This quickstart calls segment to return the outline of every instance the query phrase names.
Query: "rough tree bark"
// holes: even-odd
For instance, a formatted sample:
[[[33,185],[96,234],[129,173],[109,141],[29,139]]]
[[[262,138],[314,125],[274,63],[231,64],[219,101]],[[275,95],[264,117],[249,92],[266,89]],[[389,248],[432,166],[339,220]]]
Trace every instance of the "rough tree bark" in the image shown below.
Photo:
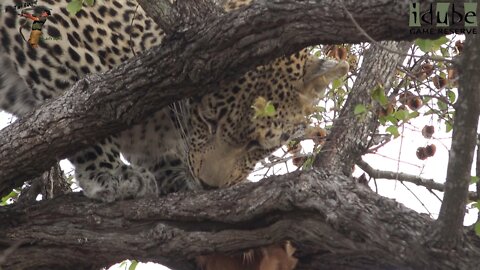
[[[38,269],[43,266],[53,269],[93,269],[129,258],[162,263],[177,270],[195,269],[189,261],[197,255],[219,251],[232,252],[291,239],[299,251],[296,255],[301,260],[298,269],[462,269],[476,269],[480,261],[480,244],[472,245],[467,236],[464,246],[445,256],[440,250],[429,249],[424,246],[428,230],[434,221],[425,215],[421,215],[390,199],[383,198],[364,186],[356,184],[346,176],[329,175],[316,171],[309,171],[274,177],[255,183],[242,184],[229,189],[205,192],[175,194],[160,198],[149,198],[105,204],[93,202],[83,197],[72,195],[41,202],[27,207],[8,206],[0,209],[0,219],[6,221],[0,224],[0,244],[5,245],[21,241],[22,245],[11,255],[5,265],[6,269]]]
[[[480,247],[474,236],[461,230],[464,243],[446,253],[429,245],[429,233],[435,221],[388,199],[382,198],[344,175],[365,149],[367,135],[376,127],[371,117],[367,122],[358,124],[359,132],[351,132],[345,127],[334,132],[344,140],[330,140],[324,146],[335,151],[317,160],[318,170],[287,175],[216,191],[173,194],[165,197],[101,204],[74,194],[30,205],[17,205],[0,208],[0,252],[13,245],[15,249],[2,264],[7,269],[92,269],[128,258],[160,262],[175,269],[194,269],[191,260],[196,255],[219,251],[232,252],[290,239],[298,249],[299,269],[475,269],[480,263]],[[65,96],[51,102],[5,130],[0,138],[0,193],[20,184],[23,179],[40,173],[57,159],[71,154],[87,143],[121,129],[148,113],[173,101],[213,87],[218,80],[234,78],[249,68],[285,53],[290,53],[306,45],[321,43],[357,42],[366,40],[345,17],[337,3],[326,1],[309,5],[303,1],[258,4],[239,12],[206,19],[205,23],[171,36],[164,45],[144,54],[105,74],[90,76],[80,82]],[[408,1],[368,1],[348,3],[346,8],[359,10],[357,19],[375,39],[410,40],[417,37],[408,34]],[[387,86],[390,74],[402,57],[371,48],[372,61],[357,80],[358,99],[349,101],[345,114],[350,115],[354,104],[372,102],[365,96],[373,82],[370,78],[380,78]],[[113,84],[128,72],[122,87]],[[406,44],[386,43],[401,51]],[[334,173],[325,172],[325,167]]]

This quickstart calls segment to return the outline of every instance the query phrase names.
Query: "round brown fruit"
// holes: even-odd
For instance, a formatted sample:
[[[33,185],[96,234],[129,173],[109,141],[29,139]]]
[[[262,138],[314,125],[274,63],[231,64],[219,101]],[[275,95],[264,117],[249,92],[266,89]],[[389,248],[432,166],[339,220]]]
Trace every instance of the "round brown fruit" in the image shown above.
[[[432,138],[432,134],[433,135],[435,131],[434,126],[430,125],[425,125],[422,130],[422,134],[425,138],[429,139]]]
[[[462,53],[463,51],[464,43],[459,40],[455,42],[455,48],[457,49],[458,53]]]
[[[437,75],[438,76],[435,76],[432,80],[434,85],[437,89],[441,89],[445,87],[447,84],[448,80],[442,77]]]
[[[423,104],[423,103],[420,97],[416,96],[416,97],[411,98],[407,101],[407,105],[410,109],[415,111],[421,108]]]
[[[301,167],[304,163],[306,159],[305,157],[295,157],[292,159],[293,165],[295,165],[297,167]]]
[[[413,97],[415,96],[409,91],[406,91],[402,93],[399,96],[399,102],[403,104],[407,104],[408,100],[409,100]]]
[[[421,67],[421,71],[427,76],[431,76],[433,74],[434,68],[432,64],[428,63],[424,63]]]
[[[427,159],[428,157],[428,156],[424,147],[419,147],[418,149],[417,147],[416,155],[418,159],[423,160]]]
[[[287,152],[293,155],[300,153],[300,152],[302,149],[302,147],[300,143],[298,142],[289,142],[291,143],[287,144]]]
[[[431,157],[435,155],[436,151],[436,146],[433,144],[429,145],[428,144],[425,148],[425,154],[429,157]]]

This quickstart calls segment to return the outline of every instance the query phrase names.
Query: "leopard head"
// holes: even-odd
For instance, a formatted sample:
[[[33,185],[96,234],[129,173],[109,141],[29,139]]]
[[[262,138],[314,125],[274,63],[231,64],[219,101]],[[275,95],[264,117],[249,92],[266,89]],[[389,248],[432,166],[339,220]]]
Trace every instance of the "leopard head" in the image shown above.
[[[188,162],[192,175],[205,185],[212,187],[226,187],[244,180],[252,170],[257,162],[286,143],[297,135],[297,131],[306,125],[305,117],[324,94],[325,90],[333,80],[343,76],[348,72],[349,66],[346,61],[322,60],[310,55],[305,50],[288,57],[282,57],[268,65],[258,67],[253,71],[248,72],[236,82],[222,86],[220,90],[199,99],[192,104],[192,125],[191,148],[188,155]],[[276,109],[273,114],[262,114],[254,107],[260,98],[272,105]]]

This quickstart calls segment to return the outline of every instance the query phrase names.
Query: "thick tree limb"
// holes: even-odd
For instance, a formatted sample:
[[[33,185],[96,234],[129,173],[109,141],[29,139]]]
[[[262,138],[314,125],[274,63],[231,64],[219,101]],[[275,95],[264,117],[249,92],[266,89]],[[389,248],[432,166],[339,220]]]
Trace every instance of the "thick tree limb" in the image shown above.
[[[247,183],[228,189],[206,192],[174,194],[166,197],[117,202],[110,204],[101,204],[82,197],[69,195],[52,200],[40,202],[24,208],[16,206],[0,208],[0,219],[6,221],[0,224],[0,245],[5,249],[8,243],[24,242],[6,261],[5,269],[24,269],[34,265],[37,269],[44,265],[55,269],[56,262],[65,269],[82,269],[105,266],[127,258],[158,262],[179,270],[192,268],[187,261],[200,254],[212,253],[218,250],[232,252],[289,239],[293,239],[300,258],[299,269],[475,269],[480,262],[480,247],[471,245],[467,236],[463,247],[444,256],[439,256],[438,251],[424,247],[424,235],[433,221],[429,217],[417,213],[392,200],[384,198],[343,176],[329,175],[312,171],[269,178],[258,183]]]
[[[424,187],[429,190],[435,190],[443,192],[445,191],[445,185],[437,182],[433,179],[427,179],[422,177],[401,172],[387,171],[375,169],[363,160],[359,160],[356,164],[371,177],[378,179],[398,180],[399,181],[412,183],[420,186]],[[472,201],[478,200],[477,192],[468,192],[468,199]]]
[[[470,184],[471,176],[471,170],[476,143],[478,122],[480,111],[480,76],[480,68],[478,64],[480,60],[480,37],[476,35],[472,35],[466,37],[465,48],[456,66],[459,71],[459,78],[458,99],[455,105],[455,113],[452,138],[452,143],[447,171],[447,175],[444,198],[440,211],[434,236],[434,240],[438,245],[448,248],[453,248],[462,243],[462,232],[463,222],[468,195],[468,188]]]
[[[367,40],[344,15],[342,10],[335,1],[323,1],[311,4],[301,1],[261,2],[250,7],[218,17],[208,17],[200,24],[169,36],[163,45],[153,49],[104,74],[88,76],[79,82],[67,93],[13,124],[0,133],[0,196],[4,195],[14,187],[21,185],[25,179],[32,178],[47,170],[57,160],[69,156],[92,142],[123,129],[135,120],[144,118],[150,113],[174,101],[196,94],[203,94],[214,89],[219,81],[233,79],[252,67],[284,54],[289,54],[305,46],[322,43],[360,42]],[[377,1],[346,3],[348,10],[357,10],[357,21],[377,40],[393,39],[398,40],[410,40],[420,36],[410,35],[408,25],[408,3],[404,1]]]

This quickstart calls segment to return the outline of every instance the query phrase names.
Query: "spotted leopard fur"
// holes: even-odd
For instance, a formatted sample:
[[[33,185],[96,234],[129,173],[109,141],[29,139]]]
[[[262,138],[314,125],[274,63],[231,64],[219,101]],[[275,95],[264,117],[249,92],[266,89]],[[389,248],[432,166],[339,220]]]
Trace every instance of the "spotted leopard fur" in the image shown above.
[[[348,64],[320,60],[310,55],[305,50],[296,54],[280,58],[267,65],[258,67],[247,73],[235,83],[221,84],[221,88],[212,94],[187,100],[158,111],[140,123],[121,133],[107,138],[69,158],[76,168],[75,177],[87,196],[104,201],[110,201],[153,194],[212,187],[225,187],[244,180],[256,162],[286,142],[304,122],[303,117],[314,100],[318,99],[330,81],[346,73]],[[0,12],[0,108],[19,116],[23,115],[53,97],[60,95],[86,74],[104,72],[139,53],[161,43],[164,33],[144,12],[134,0],[100,0],[92,7],[86,6],[74,16],[68,13],[66,0],[38,0],[39,4],[51,8],[52,15],[44,25],[43,34],[56,39],[42,41],[37,49],[30,48],[19,32],[20,27],[25,35],[30,29],[29,23],[10,12]],[[273,102],[277,112],[274,117],[256,117],[251,107],[259,96]],[[228,11],[250,4],[249,0],[227,1],[224,8]],[[131,165],[124,164],[120,158],[121,152]]]

